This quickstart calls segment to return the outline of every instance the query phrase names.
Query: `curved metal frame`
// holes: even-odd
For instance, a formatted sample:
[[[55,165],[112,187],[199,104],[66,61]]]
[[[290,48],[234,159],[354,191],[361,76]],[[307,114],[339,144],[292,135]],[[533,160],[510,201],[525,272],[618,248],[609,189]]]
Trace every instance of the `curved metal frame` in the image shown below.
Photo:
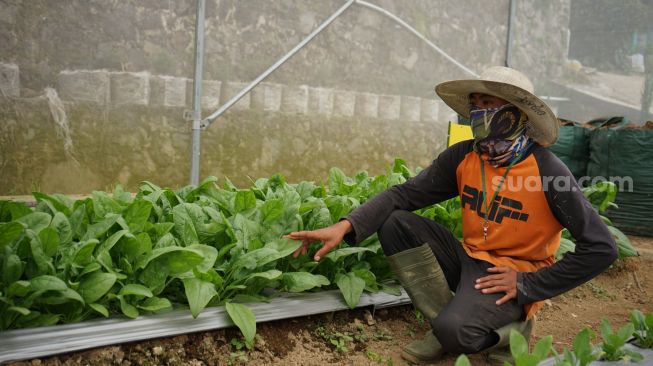
[[[196,59],[193,101],[194,108],[193,115],[193,134],[191,160],[191,175],[190,184],[198,185],[199,181],[199,175],[200,141],[199,130],[208,128],[215,120],[278,68],[311,41],[338,17],[354,3],[376,11],[388,17],[409,31],[455,65],[472,76],[477,77],[479,75],[453,58],[402,19],[381,7],[362,0],[349,0],[303,40],[239,92],[212,114],[202,120],[200,116],[201,110],[199,103],[201,96],[201,81],[204,35],[204,0],[198,0],[198,6],[196,28]]]

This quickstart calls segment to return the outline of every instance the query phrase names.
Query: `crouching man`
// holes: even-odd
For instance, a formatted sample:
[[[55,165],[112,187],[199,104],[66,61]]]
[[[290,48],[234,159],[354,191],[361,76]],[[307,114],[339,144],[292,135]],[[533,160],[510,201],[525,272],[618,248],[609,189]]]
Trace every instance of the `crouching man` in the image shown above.
[[[403,184],[391,187],[359,207],[338,223],[324,229],[290,233],[288,237],[304,243],[294,255],[305,254],[311,242],[319,241],[323,244],[313,259],[318,260],[344,240],[353,246],[376,232],[390,265],[416,307],[430,322],[432,328],[423,339],[409,344],[401,354],[405,359],[417,363],[437,360],[444,352],[469,354],[486,351],[499,356],[508,343],[510,329],[516,329],[529,338],[533,315],[541,308],[542,302],[586,282],[609,267],[617,257],[616,245],[606,226],[585,198],[568,168],[546,148],[556,141],[559,128],[558,121],[548,106],[533,93],[533,86],[526,76],[512,68],[490,67],[478,79],[449,81],[436,86],[436,93],[456,112],[471,120],[474,139],[456,144],[440,154],[429,167]],[[449,199],[459,195],[462,208],[463,239],[461,243],[446,229],[434,221],[415,215],[412,211]],[[562,228],[567,228],[576,240],[576,250],[555,263],[554,255],[559,246]]]

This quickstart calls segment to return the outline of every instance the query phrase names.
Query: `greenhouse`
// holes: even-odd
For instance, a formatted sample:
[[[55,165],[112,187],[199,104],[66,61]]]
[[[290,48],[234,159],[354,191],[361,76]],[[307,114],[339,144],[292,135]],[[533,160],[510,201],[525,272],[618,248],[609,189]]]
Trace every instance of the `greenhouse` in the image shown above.
[[[653,365],[653,0],[493,0],[487,1],[297,0],[0,0],[0,365],[513,365],[518,366]]]

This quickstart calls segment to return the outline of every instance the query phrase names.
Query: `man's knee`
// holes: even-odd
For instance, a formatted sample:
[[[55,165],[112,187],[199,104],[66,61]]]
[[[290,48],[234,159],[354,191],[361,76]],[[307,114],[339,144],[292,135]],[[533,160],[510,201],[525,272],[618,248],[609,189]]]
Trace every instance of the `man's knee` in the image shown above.
[[[379,240],[386,255],[391,255],[403,250],[402,249],[402,242],[404,242],[407,235],[412,236],[411,229],[411,223],[415,218],[416,214],[405,210],[394,210],[389,216],[382,225],[378,231]]]
[[[431,320],[434,333],[440,342],[445,351],[454,354],[471,354],[480,352],[492,344],[493,333],[485,331],[476,325],[470,322],[469,318],[461,314],[452,315],[447,313],[447,316],[439,316]]]

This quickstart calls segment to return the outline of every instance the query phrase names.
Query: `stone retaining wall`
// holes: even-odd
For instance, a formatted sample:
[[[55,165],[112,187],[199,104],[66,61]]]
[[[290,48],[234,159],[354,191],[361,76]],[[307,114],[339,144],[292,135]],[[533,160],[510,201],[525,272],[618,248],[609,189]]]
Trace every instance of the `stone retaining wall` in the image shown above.
[[[234,110],[246,110],[253,109],[268,112],[278,112],[297,114],[348,117],[359,117],[397,121],[414,122],[418,121],[433,122],[454,114],[441,101],[410,96],[390,95],[378,95],[372,93],[314,87],[303,85],[297,86],[263,82],[254,89],[233,106]],[[175,107],[183,107],[190,108],[192,103],[192,80],[184,78],[146,73],[112,72],[105,70],[69,70],[59,73],[57,90],[63,101],[73,103],[90,103],[115,106],[132,105]],[[202,86],[202,107],[206,110],[215,110],[243,89],[247,84],[242,82],[205,80]],[[11,72],[18,74],[16,65],[0,64],[0,73]],[[3,89],[11,90],[13,84],[1,82]]]

